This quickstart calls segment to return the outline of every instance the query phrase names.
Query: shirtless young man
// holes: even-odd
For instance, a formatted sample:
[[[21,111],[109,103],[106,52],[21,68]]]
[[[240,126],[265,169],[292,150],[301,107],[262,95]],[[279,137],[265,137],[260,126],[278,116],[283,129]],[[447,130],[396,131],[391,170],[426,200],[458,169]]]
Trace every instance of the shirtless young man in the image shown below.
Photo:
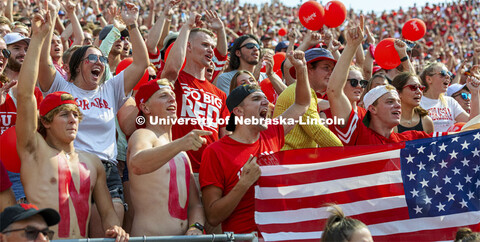
[[[176,107],[175,94],[167,78],[150,81],[150,82],[140,87],[136,95],[137,107],[146,120],[146,128],[136,130],[130,138],[127,152],[129,171],[130,191],[135,213],[131,232],[132,236],[173,235],[197,235],[203,233],[204,215],[197,187],[195,183],[189,159],[185,151],[192,150],[198,150],[207,140],[202,135],[211,135],[211,131],[193,130],[187,135],[172,142],[172,126],[156,124],[155,120],[176,120]],[[158,222],[161,217],[162,223]]]
[[[106,237],[116,237],[118,241],[128,240],[128,234],[119,226],[120,222],[115,212],[106,184],[106,175],[102,165],[97,157],[91,154],[76,151],[73,145],[81,115],[74,99],[70,94],[63,92],[57,92],[47,95],[40,106],[40,129],[37,133],[37,112],[34,91],[39,69],[39,59],[41,47],[51,27],[50,12],[44,14],[36,14],[32,20],[32,30],[31,49],[27,52],[24,63],[28,69],[22,68],[19,75],[18,93],[17,146],[18,153],[22,162],[21,176],[27,198],[32,203],[41,208],[52,208],[59,211],[62,219],[58,225],[51,227],[55,232],[55,238],[83,238],[87,236],[91,205],[90,201],[93,195],[101,215]]]

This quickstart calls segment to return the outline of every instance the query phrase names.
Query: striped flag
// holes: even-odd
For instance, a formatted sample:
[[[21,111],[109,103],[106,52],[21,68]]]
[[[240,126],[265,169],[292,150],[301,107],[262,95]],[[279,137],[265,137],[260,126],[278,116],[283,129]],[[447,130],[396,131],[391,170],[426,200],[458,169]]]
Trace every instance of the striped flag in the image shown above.
[[[365,223],[371,232],[375,241],[432,241],[453,240],[458,227],[469,227],[476,231],[480,230],[480,134],[479,129],[458,134],[395,144],[383,145],[294,150],[282,152],[259,159],[262,174],[255,188],[255,219],[259,230],[266,241],[319,241],[327,218],[330,214],[324,204],[329,203],[336,203],[342,208],[346,216],[358,219]]]

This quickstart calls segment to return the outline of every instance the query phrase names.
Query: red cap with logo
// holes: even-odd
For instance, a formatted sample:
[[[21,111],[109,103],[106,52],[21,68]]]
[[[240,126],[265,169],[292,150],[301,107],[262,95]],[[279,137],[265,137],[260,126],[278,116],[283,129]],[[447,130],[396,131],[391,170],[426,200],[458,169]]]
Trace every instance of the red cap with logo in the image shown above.
[[[47,95],[43,100],[40,105],[39,111],[40,115],[40,116],[44,116],[49,112],[55,108],[62,105],[67,104],[72,104],[77,105],[77,104],[69,92],[64,92],[58,91],[60,92],[55,92]],[[67,94],[70,96],[61,96],[65,94]]]

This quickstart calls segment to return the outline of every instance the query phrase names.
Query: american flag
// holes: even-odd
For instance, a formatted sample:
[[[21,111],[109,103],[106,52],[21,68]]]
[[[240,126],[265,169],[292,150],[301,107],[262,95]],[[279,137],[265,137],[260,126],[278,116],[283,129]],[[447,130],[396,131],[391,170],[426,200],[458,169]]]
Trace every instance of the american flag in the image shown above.
[[[255,219],[260,232],[266,241],[319,241],[326,220],[330,214],[327,210],[326,203],[336,203],[341,207],[346,215],[363,221],[368,227],[375,241],[441,241],[454,239],[456,230],[460,227],[469,227],[476,231],[480,230],[480,130],[474,130],[459,134],[386,145],[323,148],[286,151],[262,158],[258,161],[261,166],[262,174],[255,188]]]

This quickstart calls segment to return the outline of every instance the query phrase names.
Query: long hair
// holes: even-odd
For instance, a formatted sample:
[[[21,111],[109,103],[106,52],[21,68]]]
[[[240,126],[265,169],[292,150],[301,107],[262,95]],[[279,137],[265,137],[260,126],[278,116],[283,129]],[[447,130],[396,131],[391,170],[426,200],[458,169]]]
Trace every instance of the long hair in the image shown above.
[[[230,84],[230,88],[229,93],[231,93],[237,86],[237,79],[239,75],[243,74],[247,74],[250,75],[255,81],[255,78],[252,73],[246,70],[239,70],[232,78]]]
[[[399,74],[393,79],[392,84],[396,89],[399,94],[402,93],[404,88],[408,81],[411,77],[419,77],[415,74],[410,72],[403,72]],[[415,107],[414,108],[414,112],[418,114],[421,117],[428,115],[428,111],[424,109],[419,106]]]
[[[437,67],[443,67],[444,65],[443,63],[437,62],[431,62],[433,63],[428,63],[425,68],[420,74],[421,83],[427,88],[424,91],[424,95],[429,89],[429,85],[426,80],[427,76],[431,76],[434,74],[436,66]],[[440,100],[443,105],[443,106],[447,106],[447,105],[443,92],[439,97]]]
[[[230,50],[230,54],[229,69],[232,70],[236,70],[239,68],[240,64],[240,60],[238,56],[236,55],[236,51],[239,50],[244,41],[251,38],[252,39],[253,39],[260,45],[258,38],[253,35],[249,34],[246,34],[241,36],[234,41],[233,45]]]
[[[89,48],[95,48],[99,50],[99,48],[95,46],[91,45],[86,45],[81,47],[74,51],[70,59],[70,62],[68,63],[70,71],[70,80],[75,80],[75,79],[78,74],[77,68],[81,65],[82,62],[85,57],[85,55]],[[104,73],[99,83],[103,83],[104,81],[105,75],[105,71]]]

